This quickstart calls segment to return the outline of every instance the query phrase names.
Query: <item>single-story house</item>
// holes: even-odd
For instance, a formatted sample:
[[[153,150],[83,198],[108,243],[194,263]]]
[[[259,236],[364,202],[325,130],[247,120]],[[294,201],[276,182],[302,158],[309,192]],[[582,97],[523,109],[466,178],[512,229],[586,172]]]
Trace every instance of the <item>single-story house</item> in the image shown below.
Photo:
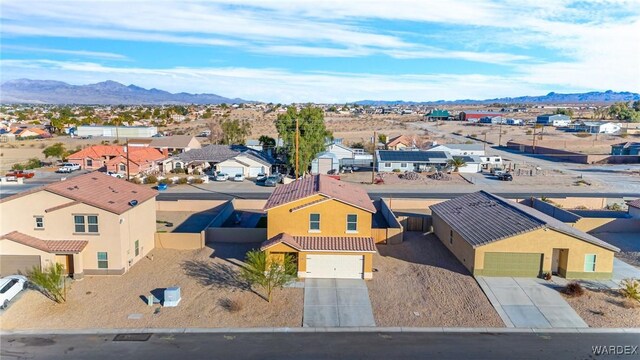
[[[505,123],[501,115],[494,115],[490,116],[487,116],[480,118],[478,122],[484,124],[498,124]]]
[[[311,167],[311,175],[323,174],[327,174],[331,171],[339,172],[340,168],[340,161],[337,156],[337,155],[331,152],[325,152],[320,153],[312,160]]]
[[[614,253],[620,251],[616,247],[533,208],[497,196],[484,191],[478,191],[430,206],[434,231],[440,240],[472,274],[486,276],[507,276],[536,277],[546,273],[553,273],[566,278],[591,279],[608,279],[612,277]]]
[[[611,155],[640,155],[640,142],[624,142],[620,143],[611,145]]]
[[[426,115],[425,115],[429,122],[430,121],[444,120],[448,120],[451,116],[448,110],[445,110],[433,109]]]
[[[167,157],[167,149],[164,153],[154,148],[130,146],[127,153],[126,146],[112,145],[94,145],[81,150],[68,156],[66,161],[80,165],[82,169],[93,170],[103,170],[121,173],[123,174],[127,172],[127,158],[128,158],[130,169],[130,174],[146,173],[158,169],[158,163]]]
[[[449,152],[453,156],[465,156],[470,155],[483,156],[485,155],[484,144],[475,143],[471,144],[436,144],[430,148],[424,151],[430,151]]]
[[[85,275],[122,275],[154,248],[156,225],[156,191],[146,186],[138,185],[98,172],[92,172],[19,193],[15,195],[0,199],[1,226],[0,241],[0,276],[29,271],[34,267],[46,267],[54,263],[61,263],[67,274],[78,280]]]
[[[81,137],[90,136],[98,137],[99,136],[110,137],[133,138],[148,138],[152,137],[158,133],[157,127],[151,126],[122,126],[98,125],[82,125],[77,127],[76,131],[76,135]]]
[[[123,174],[135,175],[140,174],[146,174],[160,170],[159,164],[167,157],[155,148],[139,148],[132,152],[130,147],[129,152],[122,155],[118,155],[109,160],[104,164],[107,171]]]
[[[190,173],[197,168],[204,170],[209,168],[232,175],[241,173],[246,177],[255,177],[261,173],[271,175],[272,166],[275,164],[275,160],[264,152],[251,149],[241,145],[214,145],[212,144],[199,149],[195,149],[178,155],[172,158],[173,168],[184,168]]]
[[[545,114],[537,116],[536,120],[536,124],[551,126],[558,127],[563,127],[567,126],[572,122],[569,116],[561,114]]]
[[[479,156],[472,155],[468,155],[466,156],[453,156],[453,158],[461,158],[465,162],[464,166],[459,167],[457,171],[460,173],[478,173],[482,171],[482,167],[483,163]]]
[[[129,139],[128,142],[130,148],[137,147],[148,147],[157,149],[162,152],[166,151],[171,154],[188,151],[201,148],[201,144],[196,137],[185,135],[176,135],[172,136],[156,137],[149,138],[133,139]]]
[[[490,117],[495,116],[499,116],[500,114],[499,112],[487,111],[463,111],[459,113],[460,122],[461,121],[465,121],[475,123],[479,122],[481,118],[489,116]]]
[[[596,134],[600,133],[611,134],[617,133],[621,130],[621,126],[619,123],[596,121],[584,121],[574,125],[574,131],[581,132],[591,133]]]
[[[402,171],[422,171],[429,170],[433,168],[443,170],[447,167],[447,162],[453,158],[449,152],[439,151],[411,151],[401,150],[397,151],[387,150],[378,150],[376,153],[376,163],[378,172],[390,172],[396,169]]]
[[[388,140],[385,144],[385,150],[401,150],[409,148],[414,148],[416,147],[414,139],[410,138],[409,136],[403,135],[399,135]]]
[[[371,279],[373,275],[373,254],[377,251],[372,235],[372,217],[376,210],[366,191],[359,186],[339,181],[325,175],[312,175],[276,188],[267,201],[264,209],[267,213],[267,240],[260,247],[273,259],[280,259],[286,254],[293,256],[297,265],[298,278],[324,278]]]

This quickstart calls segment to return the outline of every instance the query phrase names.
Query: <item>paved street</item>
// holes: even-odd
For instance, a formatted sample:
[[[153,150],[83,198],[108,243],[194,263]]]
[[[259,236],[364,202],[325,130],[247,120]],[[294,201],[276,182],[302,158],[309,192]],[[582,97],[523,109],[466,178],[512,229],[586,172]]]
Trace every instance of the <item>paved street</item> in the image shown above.
[[[563,298],[557,291],[548,287],[549,283],[539,279],[503,277],[477,277],[478,282],[507,327],[526,328],[584,328],[589,327]]]
[[[640,339],[637,333],[519,333],[497,332],[479,333],[471,331],[454,333],[420,332],[387,333],[383,332],[273,333],[171,333],[153,333],[147,341],[114,341],[114,334],[86,335],[6,335],[1,338],[0,357],[7,360],[20,359],[74,360],[139,359],[171,360],[180,359],[355,359],[472,359],[476,360],[487,359],[579,359],[596,358],[594,351],[602,350],[598,346],[614,346],[614,350],[631,354],[623,358],[632,359],[638,358],[638,347]]]
[[[376,326],[367,287],[364,280],[336,279],[305,279],[303,327],[359,327]]]

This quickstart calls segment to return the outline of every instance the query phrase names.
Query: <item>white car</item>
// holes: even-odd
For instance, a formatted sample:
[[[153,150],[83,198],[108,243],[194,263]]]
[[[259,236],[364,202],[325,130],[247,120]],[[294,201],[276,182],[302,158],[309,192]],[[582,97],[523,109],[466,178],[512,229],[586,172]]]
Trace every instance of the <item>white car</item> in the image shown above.
[[[6,309],[9,303],[17,294],[23,290],[27,281],[27,277],[20,275],[12,275],[0,279],[0,308]]]
[[[244,181],[245,179],[244,175],[240,173],[237,174],[233,177],[233,181],[240,182]]]
[[[64,163],[59,167],[58,172],[62,172],[64,173],[76,171],[81,169],[80,165],[79,164],[69,163]]]
[[[218,173],[217,173],[215,177],[215,181],[224,181],[228,180],[229,177],[228,174],[220,172]]]
[[[106,174],[111,176],[114,177],[122,179],[124,178],[124,175],[122,174],[117,173],[109,171],[107,171]]]

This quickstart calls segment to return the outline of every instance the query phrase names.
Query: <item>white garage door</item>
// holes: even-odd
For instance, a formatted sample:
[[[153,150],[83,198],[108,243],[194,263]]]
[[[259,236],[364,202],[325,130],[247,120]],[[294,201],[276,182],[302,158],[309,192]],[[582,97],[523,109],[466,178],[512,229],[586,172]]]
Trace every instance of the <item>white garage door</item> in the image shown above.
[[[266,168],[264,167],[250,167],[249,172],[249,177],[255,177],[259,174],[262,173],[266,174]]]
[[[307,255],[306,260],[306,278],[331,278],[354,279],[363,279],[364,256],[360,255]]]
[[[320,158],[318,162],[318,174],[328,174],[329,171],[332,170],[332,159],[330,158]]]
[[[231,177],[232,177],[239,173],[244,174],[243,168],[241,167],[220,167],[220,171],[224,173],[226,173]]]

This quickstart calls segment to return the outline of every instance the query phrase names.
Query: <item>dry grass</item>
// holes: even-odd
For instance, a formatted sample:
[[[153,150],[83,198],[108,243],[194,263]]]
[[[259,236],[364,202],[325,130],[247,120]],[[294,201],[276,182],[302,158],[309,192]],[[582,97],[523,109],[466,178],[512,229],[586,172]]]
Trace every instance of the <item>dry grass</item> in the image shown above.
[[[572,306],[583,320],[591,327],[605,328],[616,327],[623,327],[627,328],[640,327],[640,302],[622,297],[619,292],[610,290],[597,291],[585,289],[585,294],[580,297],[565,297],[566,301]]]
[[[377,326],[441,327],[504,327],[503,323],[475,280],[464,267],[441,243],[433,234],[425,235],[407,231],[404,243],[397,245],[382,245],[378,247],[379,254],[374,256],[373,265],[376,270],[373,279],[367,283]]]
[[[271,304],[249,289],[236,276],[238,256],[229,256],[238,252],[235,244],[215,244],[215,251],[210,248],[193,251],[185,251],[156,249],[152,251],[153,259],[143,258],[124,276],[92,276],[73,283],[68,293],[68,301],[63,304],[55,304],[36,291],[28,291],[3,314],[1,326],[2,330],[19,329],[77,329],[82,328],[233,327],[300,327],[302,322],[303,294],[302,289],[287,288],[276,291]],[[182,300],[178,307],[169,308],[149,307],[143,298],[153,291],[154,295],[162,294],[158,290],[170,286],[181,286]],[[129,314],[142,314],[142,319],[128,319]]]

